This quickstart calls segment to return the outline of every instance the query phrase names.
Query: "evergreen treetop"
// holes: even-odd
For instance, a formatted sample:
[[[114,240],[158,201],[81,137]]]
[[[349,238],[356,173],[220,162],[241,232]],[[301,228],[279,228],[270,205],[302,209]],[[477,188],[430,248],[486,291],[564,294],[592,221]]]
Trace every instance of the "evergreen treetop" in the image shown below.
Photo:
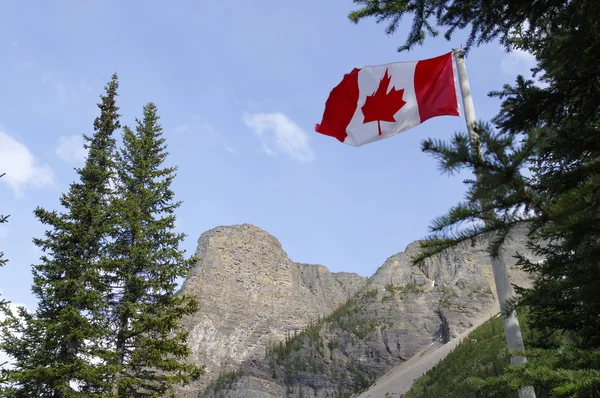
[[[67,193],[61,196],[60,203],[65,209],[64,213],[36,208],[34,213],[41,223],[48,226],[44,238],[35,238],[34,243],[44,251],[39,263],[33,266],[33,292],[38,300],[38,308],[32,315],[20,310],[20,317],[11,317],[11,325],[3,330],[0,347],[14,358],[14,369],[7,371],[9,386],[3,392],[4,396],[68,397],[101,396],[103,380],[102,360],[107,332],[105,319],[107,286],[102,275],[106,267],[105,247],[113,227],[113,219],[108,206],[111,193],[110,182],[113,177],[115,142],[113,134],[120,126],[116,100],[118,85],[117,75],[113,75],[99,104],[100,114],[94,122],[94,134],[90,137],[84,136],[88,153],[84,167],[76,170],[80,180],[71,184]]]
[[[192,296],[176,295],[177,279],[186,276],[194,263],[194,258],[185,259],[183,251],[177,248],[186,235],[174,232],[175,210],[181,203],[175,201],[171,186],[177,168],[163,166],[168,155],[155,104],[149,103],[144,107],[142,120],[137,120],[135,132],[125,126],[123,130],[123,147],[117,157],[118,175],[115,200],[112,205],[118,221],[110,248],[110,254],[113,261],[110,273],[110,284],[113,289],[110,297],[111,321],[116,339],[113,353],[114,372],[112,397],[160,397],[173,392],[173,385],[188,382],[203,373],[202,368],[184,361],[191,351],[186,344],[188,333],[179,327],[179,322],[183,316],[195,313],[198,309],[198,301]]]
[[[185,277],[194,263],[178,246],[186,235],[175,232],[175,211],[179,205],[171,188],[176,168],[163,166],[168,155],[155,104],[145,105],[143,120],[136,120],[136,131],[123,127],[123,148],[117,152],[114,134],[120,127],[116,101],[118,82],[115,74],[101,97],[100,116],[94,121],[94,135],[85,138],[88,155],[84,166],[77,170],[79,181],[71,184],[68,192],[61,197],[64,213],[37,208],[34,212],[41,222],[49,226],[44,238],[33,240],[44,252],[40,264],[33,266],[34,281],[32,289],[39,301],[37,310],[30,314],[23,308],[14,314],[6,308],[7,320],[0,325],[0,346],[12,359],[13,368],[1,370],[4,384],[0,389],[0,397],[154,397],[173,396],[175,385],[187,383],[203,374],[203,368],[186,361],[191,352],[187,342],[188,332],[180,327],[181,319],[199,309],[197,298],[175,293],[180,278]]]

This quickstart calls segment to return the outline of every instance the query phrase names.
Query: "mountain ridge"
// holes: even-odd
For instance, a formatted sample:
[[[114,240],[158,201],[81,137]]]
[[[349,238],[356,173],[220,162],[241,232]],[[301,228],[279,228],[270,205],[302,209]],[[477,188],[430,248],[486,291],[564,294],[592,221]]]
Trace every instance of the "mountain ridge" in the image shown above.
[[[184,283],[183,292],[200,295],[201,311],[183,322],[190,333],[191,360],[206,365],[207,372],[200,381],[181,390],[182,397],[215,396],[241,397],[304,396],[351,396],[359,393],[395,366],[405,361],[437,341],[448,341],[473,326],[496,303],[485,241],[450,249],[433,259],[426,260],[421,267],[412,266],[411,257],[418,249],[418,241],[408,244],[405,250],[389,257],[369,279],[353,273],[330,273],[325,266],[296,263],[289,259],[278,240],[263,230],[250,224],[216,227],[200,235],[197,253],[199,261]],[[523,228],[512,234],[518,239],[508,243],[504,255],[508,257],[512,250],[526,251],[522,244]],[[525,276],[519,275],[513,265],[511,269],[521,285],[531,283]],[[225,377],[228,383],[216,383]]]

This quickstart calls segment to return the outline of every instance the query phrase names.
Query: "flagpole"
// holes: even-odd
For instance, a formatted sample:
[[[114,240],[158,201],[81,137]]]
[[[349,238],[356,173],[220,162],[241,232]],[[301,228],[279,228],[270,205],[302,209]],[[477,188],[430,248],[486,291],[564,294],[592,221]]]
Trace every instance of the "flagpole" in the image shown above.
[[[454,49],[453,53],[457,68],[458,76],[463,102],[464,114],[468,130],[471,147],[474,154],[483,160],[483,155],[478,134],[475,128],[476,124],[476,119],[474,105],[472,97],[463,53],[461,49]],[[497,295],[501,310],[503,310],[507,301],[514,297],[514,292],[509,280],[507,268],[503,258],[500,255],[496,257],[491,257],[492,268],[496,287]],[[502,315],[506,341],[509,349],[525,350],[521,331],[516,311],[512,310],[507,316]],[[519,398],[536,398],[535,392],[532,387],[521,387],[518,392]],[[525,356],[511,356],[511,364],[519,364],[527,362]],[[479,181],[479,175],[476,169],[475,172]]]

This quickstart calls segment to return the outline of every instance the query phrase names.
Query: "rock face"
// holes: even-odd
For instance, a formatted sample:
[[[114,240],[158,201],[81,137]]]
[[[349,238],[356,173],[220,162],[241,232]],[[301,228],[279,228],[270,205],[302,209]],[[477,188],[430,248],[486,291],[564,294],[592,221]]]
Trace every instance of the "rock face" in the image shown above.
[[[354,274],[335,274],[320,266],[293,263],[287,256],[275,238],[251,225],[215,228],[201,236],[197,253],[200,260],[184,284],[185,292],[200,295],[202,311],[184,322],[190,332],[193,360],[206,365],[207,373],[198,384],[187,387],[181,394],[185,397],[211,397],[352,396],[364,390],[388,370],[423,350],[443,344],[488,315],[495,303],[493,277],[483,241],[472,247],[467,245],[451,249],[417,267],[411,264],[411,258],[418,250],[418,243],[410,244],[405,251],[390,257],[369,280]],[[516,251],[527,252],[521,244],[524,230],[516,230],[505,251],[507,263],[515,262],[510,256]],[[530,283],[523,274],[513,272],[511,280],[525,286]]]
[[[199,261],[184,283],[183,292],[200,296],[201,311],[194,316],[184,320],[183,324],[190,332],[190,344],[193,354],[191,360],[206,366],[206,373],[198,384],[188,386],[180,392],[183,397],[197,397],[199,391],[206,387],[207,383],[221,373],[233,370],[248,358],[264,356],[266,348],[275,342],[283,340],[286,335],[306,328],[310,322],[328,314],[363,287],[367,279],[352,273],[331,273],[324,266],[299,264],[290,260],[277,239],[257,227],[246,224],[212,229],[200,237],[196,254]]]

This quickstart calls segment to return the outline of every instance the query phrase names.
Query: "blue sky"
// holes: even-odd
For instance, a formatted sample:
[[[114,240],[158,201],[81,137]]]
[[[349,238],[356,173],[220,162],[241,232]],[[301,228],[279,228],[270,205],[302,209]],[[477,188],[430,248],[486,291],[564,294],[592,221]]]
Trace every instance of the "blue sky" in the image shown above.
[[[369,277],[387,257],[405,248],[407,244],[426,235],[430,221],[461,199],[464,192],[461,176],[450,178],[439,173],[435,161],[420,151],[420,142],[427,137],[444,138],[465,127],[462,117],[435,118],[401,135],[356,148],[314,132],[314,124],[320,122],[328,92],[354,67],[400,61],[410,61],[441,55],[464,42],[464,33],[449,43],[443,39],[429,40],[425,46],[408,53],[397,54],[396,48],[403,43],[410,21],[394,37],[385,36],[384,26],[368,20],[354,26],[346,16],[355,7],[350,0],[315,0],[293,1],[260,0],[180,1],[78,1],[4,2],[0,19],[0,171],[8,174],[0,180],[0,214],[10,214],[10,222],[0,227],[0,249],[10,261],[0,272],[0,291],[8,299],[34,308],[36,302],[30,292],[31,266],[40,255],[31,238],[43,236],[45,228],[32,216],[35,206],[59,210],[58,198],[76,177],[73,168],[82,164],[81,134],[91,134],[98,98],[113,72],[119,73],[122,123],[132,125],[146,102],[156,102],[170,153],[169,164],[180,167],[173,188],[183,204],[178,212],[178,228],[189,235],[183,246],[191,255],[202,232],[219,225],[253,223],[277,237],[293,261],[323,264],[333,271],[350,271]],[[505,54],[496,43],[472,50],[467,63],[478,118],[488,120],[498,111],[498,101],[485,95],[531,67],[531,57],[522,53]],[[268,127],[261,133],[254,129],[260,120]]]

